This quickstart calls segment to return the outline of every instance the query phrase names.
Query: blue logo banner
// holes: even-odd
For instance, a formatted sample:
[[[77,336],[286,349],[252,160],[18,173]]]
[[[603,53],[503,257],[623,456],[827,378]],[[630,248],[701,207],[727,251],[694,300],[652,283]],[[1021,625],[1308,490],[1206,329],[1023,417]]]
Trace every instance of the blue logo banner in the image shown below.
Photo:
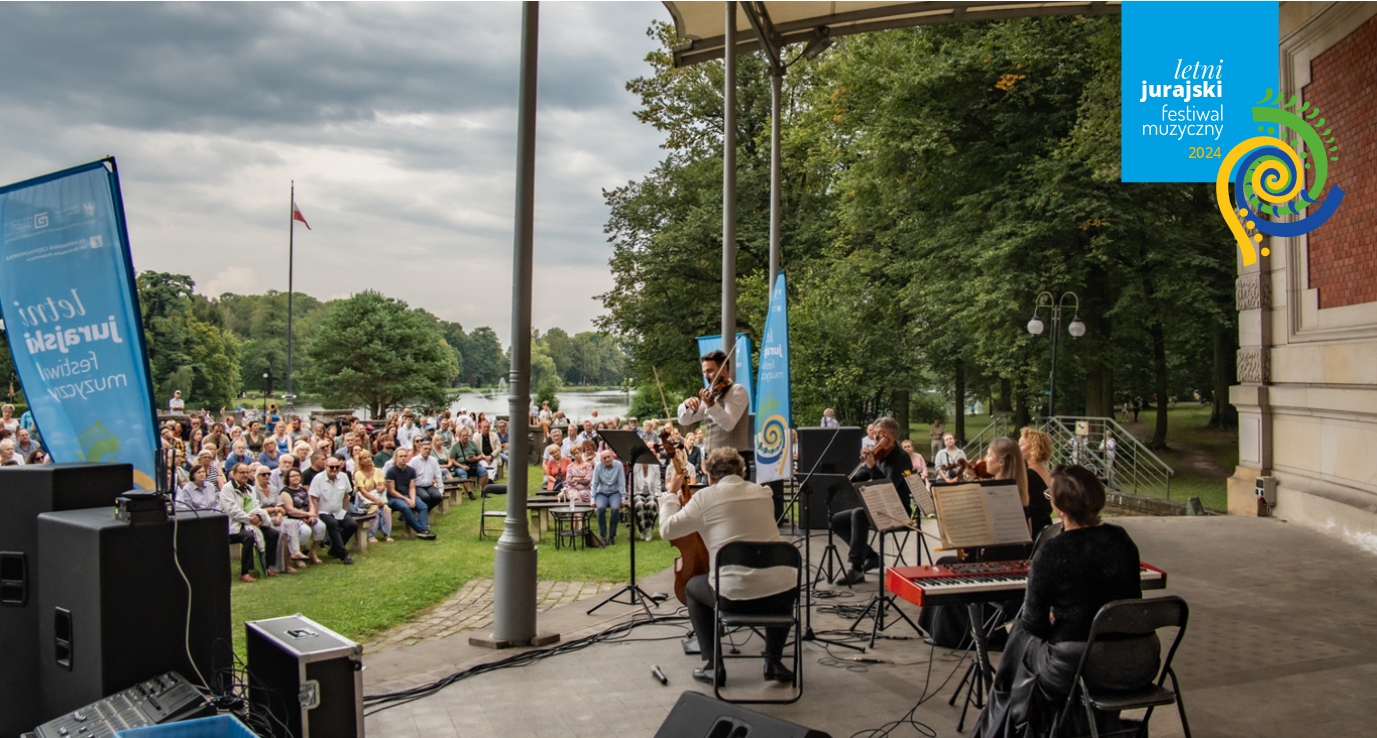
[[[1278,89],[1279,70],[1278,51],[1279,17],[1278,2],[1123,2],[1121,62],[1122,182],[1214,182],[1223,159],[1233,147],[1260,130],[1251,112],[1266,91]]]
[[[790,375],[785,276],[780,273],[772,290],[760,355],[757,389],[760,397],[756,418],[755,437],[756,483],[761,483],[790,478],[792,474]]]
[[[117,175],[104,160],[0,189],[0,309],[17,372],[44,444],[54,462],[123,462],[133,464],[138,487],[154,489],[157,434],[147,359]]]
[[[736,335],[736,348],[731,360],[736,367],[735,375],[736,381],[745,387],[750,401],[750,412],[754,414],[756,405],[755,393],[751,376],[751,346],[749,338],[745,334],[740,333]],[[715,350],[722,350],[724,346],[720,335],[704,336],[698,338],[699,352],[700,356]],[[704,378],[705,389],[708,381]]]

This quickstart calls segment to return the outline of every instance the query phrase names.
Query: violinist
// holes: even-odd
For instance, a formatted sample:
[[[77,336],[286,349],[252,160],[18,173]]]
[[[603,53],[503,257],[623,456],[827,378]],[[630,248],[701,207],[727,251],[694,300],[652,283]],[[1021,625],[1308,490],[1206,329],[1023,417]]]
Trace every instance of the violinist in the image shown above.
[[[752,449],[751,428],[746,420],[749,404],[746,388],[733,380],[729,359],[723,351],[716,350],[703,355],[700,359],[702,374],[708,386],[679,405],[677,415],[678,424],[682,427],[701,422],[705,432],[703,453],[707,455],[717,448]]]
[[[733,541],[772,542],[781,540],[772,512],[770,489],[743,479],[744,460],[734,447],[718,447],[708,454],[704,469],[712,485],[688,496],[683,491],[691,479],[686,468],[672,467],[667,494],[660,497],[660,533],[668,541],[700,533],[709,557],[706,568],[687,581],[686,606],[706,664],[693,670],[693,679],[707,683],[725,684],[726,671],[714,671],[715,621],[712,579],[717,551]],[[785,567],[771,567],[740,572],[724,566],[720,581],[723,611],[751,614],[782,614],[791,612],[798,594],[796,569]],[[792,684],[795,675],[781,660],[790,629],[787,625],[766,627],[764,679]]]
[[[907,512],[912,515],[912,502],[906,478],[913,473],[911,458],[898,445],[899,425],[893,418],[883,417],[874,422],[874,447],[862,449],[861,457],[863,464],[850,479],[855,482],[887,479],[893,484]],[[863,507],[858,507],[834,513],[831,521],[833,530],[849,544],[849,567],[841,581],[847,585],[865,582],[864,572],[878,568],[881,562],[877,553],[868,545],[869,519]]]

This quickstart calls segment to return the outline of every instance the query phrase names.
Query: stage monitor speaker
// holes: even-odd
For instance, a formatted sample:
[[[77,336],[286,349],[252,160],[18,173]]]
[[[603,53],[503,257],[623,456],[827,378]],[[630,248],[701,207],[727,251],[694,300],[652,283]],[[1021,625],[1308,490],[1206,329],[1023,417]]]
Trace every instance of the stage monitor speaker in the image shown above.
[[[191,587],[190,650],[194,664],[187,654],[188,588],[173,558],[174,520],[130,524],[115,519],[111,506],[92,509],[40,514],[38,556],[45,582],[38,596],[39,626],[39,689],[42,720],[48,720],[172,670],[199,684],[197,673],[212,681],[220,669],[232,666],[230,611],[230,570],[227,516],[217,512],[180,512],[175,520],[177,557]]]
[[[362,646],[301,615],[245,622],[250,708],[269,713],[273,738],[362,738],[364,734],[362,695]]]
[[[0,467],[0,564],[0,660],[4,665],[0,670],[0,735],[9,738],[32,729],[42,721],[38,703],[39,618],[38,597],[41,573],[38,560],[37,517],[42,513],[96,507],[113,511],[115,498],[133,488],[133,469],[131,464],[80,464]]]
[[[860,507],[860,500],[847,475],[825,474],[814,474],[800,493],[806,495],[808,516],[805,527],[810,530],[826,530],[828,526],[827,514],[829,509],[829,495],[831,495],[830,509],[833,513]]]
[[[654,738],[832,738],[829,734],[770,717],[736,705],[716,700],[698,692],[686,691],[681,696],[657,732]]]

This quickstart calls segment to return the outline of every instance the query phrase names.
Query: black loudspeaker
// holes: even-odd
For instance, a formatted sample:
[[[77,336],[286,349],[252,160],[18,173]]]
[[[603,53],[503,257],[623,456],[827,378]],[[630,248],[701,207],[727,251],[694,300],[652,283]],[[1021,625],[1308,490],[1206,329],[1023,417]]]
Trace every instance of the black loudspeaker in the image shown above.
[[[807,497],[808,515],[805,527],[810,530],[826,530],[828,525],[829,495],[830,497],[830,510],[834,513],[852,509],[860,506],[860,501],[854,487],[846,475],[834,474],[814,474],[800,492]]]
[[[860,463],[860,449],[866,431],[859,427],[824,428],[818,427],[798,428],[799,457],[796,475],[800,484],[810,473],[849,476]],[[813,531],[827,528],[826,513],[826,497],[820,494],[809,497],[809,513],[806,527]],[[852,508],[859,504],[852,493],[833,499],[833,511],[839,511]],[[815,493],[818,488],[814,485],[809,485]]]
[[[176,518],[133,524],[116,520],[110,507],[49,513],[38,516],[38,556],[45,580],[38,597],[39,702],[45,721],[169,671],[177,671],[199,686],[198,672],[212,682],[218,670],[232,665],[228,518],[219,512],[180,512]],[[174,525],[177,553],[186,581],[174,561]],[[187,657],[186,634],[189,621],[191,659]],[[188,621],[188,580],[191,588],[191,613]]]
[[[39,627],[38,605],[39,579],[37,516],[42,513],[96,507],[113,511],[115,498],[133,488],[133,470],[130,464],[58,464],[0,468],[0,534],[0,664],[0,737],[12,738],[42,722],[37,684]]]
[[[685,691],[657,732],[654,738],[831,738],[830,734],[807,728],[708,697],[701,693]]]
[[[272,738],[362,738],[364,731],[362,699],[362,646],[301,615],[245,622],[250,708],[266,711],[271,717]]]

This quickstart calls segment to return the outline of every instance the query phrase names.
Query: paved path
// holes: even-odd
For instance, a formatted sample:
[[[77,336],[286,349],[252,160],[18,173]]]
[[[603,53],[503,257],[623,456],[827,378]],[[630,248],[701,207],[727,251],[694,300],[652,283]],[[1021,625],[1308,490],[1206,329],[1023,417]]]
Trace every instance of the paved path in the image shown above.
[[[366,644],[366,651],[372,653],[399,646],[415,644],[425,640],[445,637],[462,631],[485,630],[491,625],[493,614],[493,582],[490,578],[469,581],[451,598],[418,616],[410,622],[392,629]],[[572,582],[538,581],[537,586],[537,612],[543,612],[609,592],[618,585],[604,582]]]

